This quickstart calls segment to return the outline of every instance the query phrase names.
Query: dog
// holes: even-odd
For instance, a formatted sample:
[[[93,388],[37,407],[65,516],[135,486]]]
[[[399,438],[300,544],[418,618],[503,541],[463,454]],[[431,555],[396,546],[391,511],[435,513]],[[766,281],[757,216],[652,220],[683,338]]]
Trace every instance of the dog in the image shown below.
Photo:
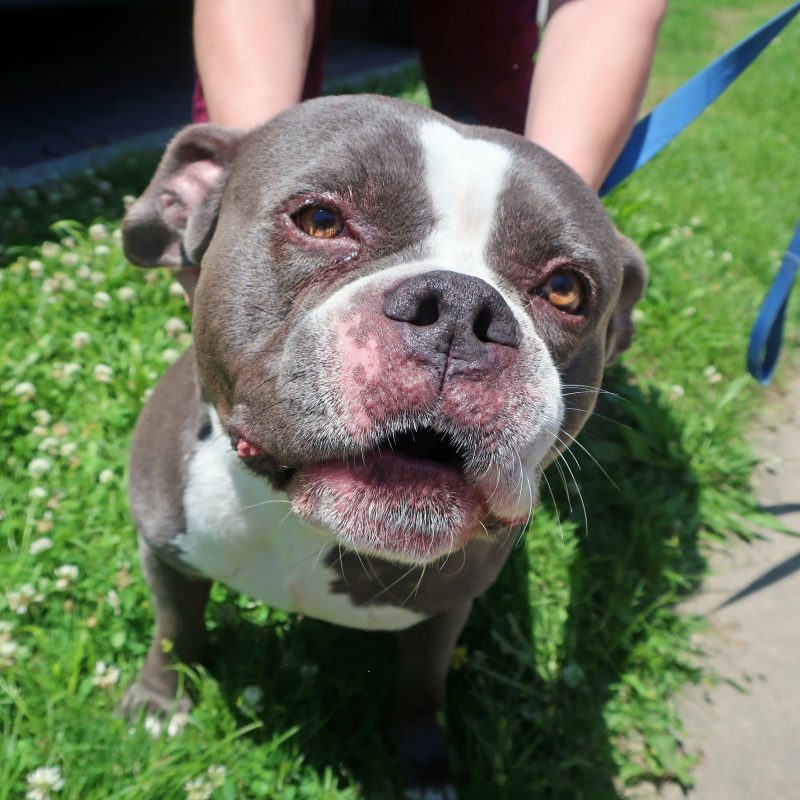
[[[403,763],[406,797],[454,798],[444,733],[437,721],[445,707],[445,685],[452,654],[474,600],[491,586],[533,511],[541,472],[573,440],[592,411],[605,366],[632,341],[631,311],[645,289],[646,268],[637,248],[614,229],[596,195],[565,164],[520,136],[499,130],[456,123],[432,111],[394,99],[366,95],[310,100],[245,133],[210,124],[189,126],[171,141],[149,186],[128,212],[123,229],[124,252],[134,265],[179,267],[192,283],[193,346],[167,371],[140,415],[131,451],[130,494],[144,568],[154,599],[156,634],[142,671],[126,698],[127,707],[166,711],[179,702],[174,660],[198,661],[205,645],[204,609],[213,580],[273,606],[353,628],[398,631],[399,649],[392,741]]]

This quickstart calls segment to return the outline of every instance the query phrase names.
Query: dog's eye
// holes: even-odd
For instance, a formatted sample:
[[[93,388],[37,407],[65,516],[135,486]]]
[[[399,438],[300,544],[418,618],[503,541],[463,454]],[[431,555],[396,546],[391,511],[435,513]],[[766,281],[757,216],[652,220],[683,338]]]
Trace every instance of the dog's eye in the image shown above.
[[[305,233],[316,238],[330,239],[339,236],[345,228],[344,219],[339,211],[331,207],[323,205],[308,205],[298,210],[292,217],[296,225]]]
[[[574,272],[566,270],[558,270],[551,274],[547,281],[535,289],[535,293],[544,299],[556,308],[567,313],[573,314],[578,312],[583,304],[584,290],[580,279]]]

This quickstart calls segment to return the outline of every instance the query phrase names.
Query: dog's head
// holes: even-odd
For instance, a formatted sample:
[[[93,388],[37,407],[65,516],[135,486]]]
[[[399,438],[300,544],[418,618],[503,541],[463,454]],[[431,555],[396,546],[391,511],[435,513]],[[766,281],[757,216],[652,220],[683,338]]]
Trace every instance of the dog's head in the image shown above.
[[[192,126],[171,143],[152,182],[125,219],[124,244],[133,263],[200,269],[193,305],[193,331],[201,379],[243,463],[288,492],[298,515],[325,527],[353,549],[403,561],[426,562],[461,546],[475,534],[528,519],[542,468],[576,435],[591,411],[605,364],[631,342],[631,308],[643,291],[646,271],[637,250],[614,230],[595,194],[561,162],[519,136],[497,130],[459,125],[433,112],[394,99],[362,96],[320,99],[297,106],[251,132],[239,133],[211,125]]]

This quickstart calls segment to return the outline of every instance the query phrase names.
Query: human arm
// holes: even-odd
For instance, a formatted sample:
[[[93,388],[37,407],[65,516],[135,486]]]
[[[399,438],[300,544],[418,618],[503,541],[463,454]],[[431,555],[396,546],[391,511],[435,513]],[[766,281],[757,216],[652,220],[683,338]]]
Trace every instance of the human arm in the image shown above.
[[[193,25],[196,61],[211,122],[239,128],[253,127],[301,100],[314,31],[314,0],[195,0]]]
[[[547,149],[571,166],[593,189],[598,190],[622,149],[634,124],[647,84],[658,32],[666,7],[666,0],[563,0],[554,4],[537,59],[530,93],[525,132],[526,137]]]

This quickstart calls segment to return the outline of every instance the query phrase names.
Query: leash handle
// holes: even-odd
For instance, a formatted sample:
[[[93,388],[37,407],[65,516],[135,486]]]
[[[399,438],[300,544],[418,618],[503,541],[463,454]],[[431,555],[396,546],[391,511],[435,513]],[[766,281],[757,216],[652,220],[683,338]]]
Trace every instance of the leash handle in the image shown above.
[[[782,343],[786,311],[790,294],[800,266],[800,224],[798,224],[790,244],[785,254],[780,268],[766,296],[752,329],[747,355],[747,368],[751,375],[763,386],[768,385],[774,374]]]
[[[664,149],[669,142],[679,134],[722,94],[729,85],[744,71],[800,10],[799,0],[728,50],[659,104],[645,117],[636,124],[629,139],[598,193],[603,196]]]

